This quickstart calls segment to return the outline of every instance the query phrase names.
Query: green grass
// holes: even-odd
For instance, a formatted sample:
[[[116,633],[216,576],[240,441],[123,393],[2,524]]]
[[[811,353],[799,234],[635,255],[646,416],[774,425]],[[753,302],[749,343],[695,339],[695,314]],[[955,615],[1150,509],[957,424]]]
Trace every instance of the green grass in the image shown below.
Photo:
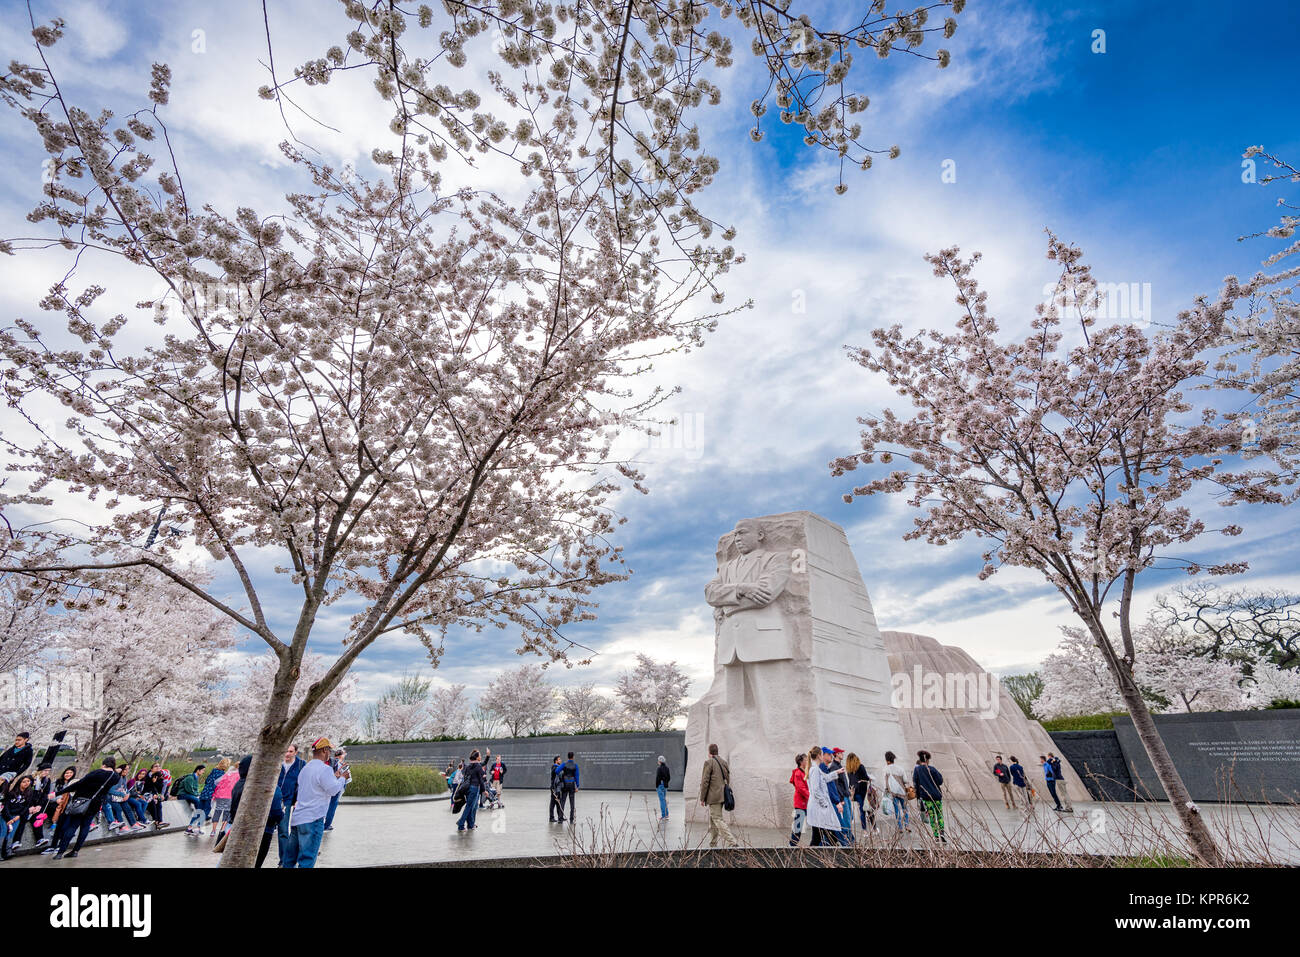
[[[1115,858],[1116,866],[1128,868],[1188,868],[1194,865],[1189,858],[1160,852],[1153,852],[1133,857]]]
[[[1112,717],[1126,715],[1126,711],[1099,714],[1066,716],[1042,721],[1042,725],[1047,732],[1060,731],[1113,730]]]

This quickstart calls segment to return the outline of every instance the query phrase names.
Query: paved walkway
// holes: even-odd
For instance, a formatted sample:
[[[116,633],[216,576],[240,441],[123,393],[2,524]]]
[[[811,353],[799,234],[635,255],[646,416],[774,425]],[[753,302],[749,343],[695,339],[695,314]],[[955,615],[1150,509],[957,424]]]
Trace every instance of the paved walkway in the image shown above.
[[[446,801],[346,804],[337,811],[335,830],[325,835],[319,861],[321,867],[377,866],[663,849],[695,848],[707,844],[706,828],[683,828],[683,795],[670,796],[670,821],[659,823],[657,798],[653,792],[580,791],[577,799],[578,824],[547,824],[548,793],[537,790],[506,791],[504,809],[479,812],[477,830],[458,833]],[[1034,850],[1054,848],[1073,853],[1160,853],[1180,846],[1177,824],[1168,805],[1080,804],[1074,814],[1060,815],[1040,805],[1030,815],[985,802],[959,802],[946,806],[950,847],[996,849],[1014,846]],[[218,864],[209,840],[179,835],[85,847],[76,860],[54,862],[48,857],[17,857],[0,868],[43,867],[209,867]],[[1220,837],[1230,832],[1245,857],[1300,865],[1300,810],[1256,806],[1204,807],[1203,811]],[[920,847],[931,840],[916,827],[900,836],[892,818],[881,815],[879,834],[868,838],[882,846]],[[752,847],[780,846],[789,838],[785,831],[766,828],[736,829],[739,840]],[[273,866],[277,855],[272,849],[267,866]]]

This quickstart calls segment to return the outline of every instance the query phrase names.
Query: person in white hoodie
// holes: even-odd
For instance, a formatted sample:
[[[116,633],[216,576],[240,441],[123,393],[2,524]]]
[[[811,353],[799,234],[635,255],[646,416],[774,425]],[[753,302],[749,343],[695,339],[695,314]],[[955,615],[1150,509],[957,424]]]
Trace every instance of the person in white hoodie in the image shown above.
[[[812,846],[842,846],[847,844],[842,832],[842,817],[847,795],[841,795],[836,784],[838,769],[831,770],[834,755],[831,749],[823,747],[820,761],[809,771],[809,793],[807,823],[812,829]]]

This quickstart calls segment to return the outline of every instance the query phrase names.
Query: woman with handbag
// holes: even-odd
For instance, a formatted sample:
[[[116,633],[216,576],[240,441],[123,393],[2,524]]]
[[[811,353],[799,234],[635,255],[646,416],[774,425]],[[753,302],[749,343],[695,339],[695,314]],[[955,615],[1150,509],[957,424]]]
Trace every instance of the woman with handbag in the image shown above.
[[[58,793],[72,795],[63,813],[67,822],[62,831],[57,850],[53,859],[58,860],[64,857],[76,857],[92,826],[110,787],[117,778],[114,758],[105,758],[102,767],[90,772],[82,778],[59,786]],[[71,854],[66,851],[74,830],[78,833]]]
[[[899,832],[910,832],[910,814],[908,810],[908,802],[914,795],[913,789],[907,784],[903,769],[896,764],[896,755],[891,751],[886,751],[885,756],[886,765],[884,771],[886,796],[890,799],[893,813]]]

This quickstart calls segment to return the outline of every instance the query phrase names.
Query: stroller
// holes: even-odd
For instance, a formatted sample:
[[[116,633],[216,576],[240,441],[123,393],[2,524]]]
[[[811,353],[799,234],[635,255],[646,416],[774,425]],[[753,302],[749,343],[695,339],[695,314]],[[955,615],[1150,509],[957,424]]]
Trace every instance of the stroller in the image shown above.
[[[492,810],[501,809],[505,806],[501,798],[501,790],[499,786],[495,785],[491,782],[488,782],[486,789],[480,796],[480,809]]]

